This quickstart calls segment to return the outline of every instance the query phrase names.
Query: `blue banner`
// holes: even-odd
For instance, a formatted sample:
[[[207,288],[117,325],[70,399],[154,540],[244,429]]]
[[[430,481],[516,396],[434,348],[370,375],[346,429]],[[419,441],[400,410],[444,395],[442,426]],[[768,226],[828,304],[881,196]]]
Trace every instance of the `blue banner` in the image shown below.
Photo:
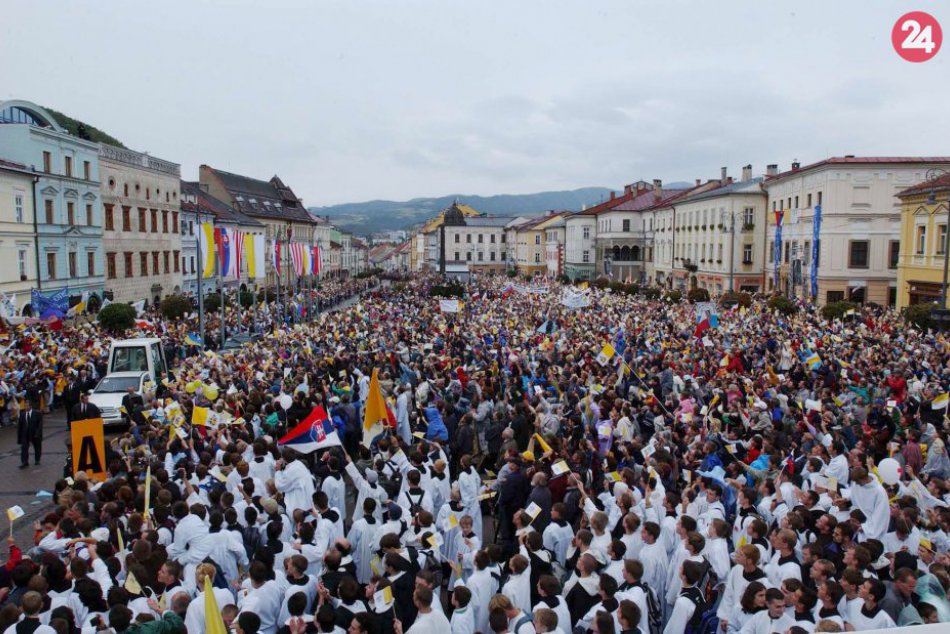
[[[774,261],[773,284],[775,292],[780,292],[779,283],[779,271],[781,262],[782,250],[782,228],[784,213],[782,209],[775,212],[776,222],[774,250]]]
[[[69,297],[68,288],[64,288],[51,294],[44,294],[38,290],[33,289],[31,293],[31,306],[33,314],[43,319],[54,317],[64,318],[69,308]]]
[[[811,296],[813,301],[817,300],[818,290],[818,273],[820,246],[820,232],[822,216],[821,204],[814,206],[813,231],[812,249],[811,272]]]

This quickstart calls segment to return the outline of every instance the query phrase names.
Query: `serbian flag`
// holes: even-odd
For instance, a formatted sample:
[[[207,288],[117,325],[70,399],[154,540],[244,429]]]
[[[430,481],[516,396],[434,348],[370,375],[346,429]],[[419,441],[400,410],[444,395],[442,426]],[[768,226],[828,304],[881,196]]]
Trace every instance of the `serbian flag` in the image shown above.
[[[322,406],[316,406],[303,421],[278,441],[278,445],[292,448],[300,453],[307,454],[323,448],[342,445],[340,439],[332,422]]]
[[[709,330],[711,326],[709,316],[708,316],[698,323],[696,328],[694,332],[694,337],[701,338],[706,330]]]

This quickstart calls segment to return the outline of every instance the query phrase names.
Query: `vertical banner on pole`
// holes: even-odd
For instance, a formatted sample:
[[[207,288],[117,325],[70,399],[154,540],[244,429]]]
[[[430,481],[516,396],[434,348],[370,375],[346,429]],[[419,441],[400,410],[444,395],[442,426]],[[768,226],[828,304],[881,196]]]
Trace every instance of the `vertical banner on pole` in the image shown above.
[[[774,269],[773,273],[774,279],[773,283],[775,292],[779,292],[779,271],[782,253],[782,226],[784,214],[784,210],[780,209],[775,211],[776,225],[775,233],[774,256]]]
[[[818,290],[818,276],[820,245],[820,233],[822,218],[822,206],[819,204],[814,207],[812,248],[811,261],[811,296],[813,301],[817,300]]]

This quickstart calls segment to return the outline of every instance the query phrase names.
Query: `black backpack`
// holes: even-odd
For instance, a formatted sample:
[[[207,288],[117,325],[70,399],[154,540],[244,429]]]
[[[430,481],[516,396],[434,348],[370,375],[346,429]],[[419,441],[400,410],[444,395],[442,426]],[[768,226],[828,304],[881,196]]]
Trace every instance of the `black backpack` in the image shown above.
[[[644,591],[647,608],[647,619],[649,630],[649,634],[659,634],[664,630],[663,620],[663,616],[660,604],[655,593],[646,583],[642,581],[634,585],[641,588]]]
[[[402,474],[393,462],[388,460],[386,464],[390,466],[390,474],[388,475],[384,471],[379,473],[379,484],[386,492],[391,500],[397,500],[402,484]]]
[[[429,571],[433,577],[433,586],[436,588],[441,588],[444,577],[442,564],[431,549],[424,552],[425,556],[425,564],[424,569]]]
[[[417,515],[420,511],[425,510],[421,503],[425,496],[425,492],[423,489],[417,500],[413,500],[414,495],[409,488],[406,491],[407,500],[408,498],[410,505],[410,513],[413,517]]]
[[[682,591],[681,595],[689,599],[695,606],[694,611],[686,626],[685,634],[715,634],[719,628],[720,622],[716,614],[717,608],[717,594],[714,590],[712,597],[707,596],[700,587],[694,586]]]
[[[243,527],[241,531],[243,544],[247,553],[249,559],[253,559],[258,547],[262,545],[262,541],[260,532],[257,527],[252,525]]]

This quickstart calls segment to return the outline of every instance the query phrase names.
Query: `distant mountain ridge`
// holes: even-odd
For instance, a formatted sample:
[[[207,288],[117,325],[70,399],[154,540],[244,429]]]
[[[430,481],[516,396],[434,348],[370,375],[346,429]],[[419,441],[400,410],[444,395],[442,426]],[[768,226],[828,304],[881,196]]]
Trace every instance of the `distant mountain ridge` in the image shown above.
[[[430,198],[417,198],[407,201],[395,201],[377,200],[358,203],[347,203],[329,206],[308,208],[313,213],[328,217],[336,226],[360,235],[381,231],[411,228],[434,216],[457,200],[487,214],[518,216],[536,216],[551,210],[577,210],[595,205],[609,198],[611,189],[600,187],[587,187],[574,190],[541,192],[532,194],[483,196],[450,195]]]

